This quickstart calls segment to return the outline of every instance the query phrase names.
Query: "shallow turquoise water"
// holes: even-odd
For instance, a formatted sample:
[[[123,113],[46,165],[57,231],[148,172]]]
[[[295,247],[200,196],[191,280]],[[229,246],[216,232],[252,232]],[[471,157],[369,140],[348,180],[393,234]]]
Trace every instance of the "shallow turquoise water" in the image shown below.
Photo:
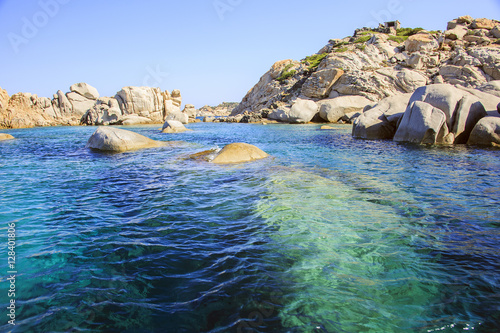
[[[31,332],[422,332],[496,331],[500,318],[500,207],[500,151],[459,147],[424,147],[386,142],[357,141],[350,138],[350,127],[338,126],[332,131],[321,131],[314,125],[192,124],[193,132],[167,136],[151,126],[128,128],[155,139],[185,141],[175,146],[118,154],[100,154],[83,148],[95,127],[6,130],[18,139],[0,143],[0,228],[5,246],[0,246],[1,274],[0,302],[3,309],[7,306],[7,222],[17,222],[16,326],[12,329],[3,310],[0,331]],[[244,165],[217,166],[185,159],[189,154],[239,141],[254,144],[271,154],[272,158]]]

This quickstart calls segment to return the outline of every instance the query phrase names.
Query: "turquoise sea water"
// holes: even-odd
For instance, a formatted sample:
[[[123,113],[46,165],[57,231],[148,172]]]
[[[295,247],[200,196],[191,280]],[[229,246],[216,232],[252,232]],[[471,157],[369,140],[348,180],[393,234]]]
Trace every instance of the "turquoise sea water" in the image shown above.
[[[127,128],[155,139],[185,141],[175,146],[117,154],[96,153],[84,148],[95,127],[44,128],[6,131],[18,139],[0,143],[0,240],[0,301],[1,305],[0,332],[458,332],[462,331],[497,332],[500,321],[500,150],[459,147],[426,147],[389,142],[359,141],[351,139],[349,126],[337,126],[331,131],[320,131],[317,125],[191,124],[192,132],[173,135],[160,134],[156,126]],[[192,153],[240,141],[255,144],[273,157],[243,165],[219,166],[186,159]],[[8,326],[7,224],[15,221],[17,233],[16,262],[16,326]]]

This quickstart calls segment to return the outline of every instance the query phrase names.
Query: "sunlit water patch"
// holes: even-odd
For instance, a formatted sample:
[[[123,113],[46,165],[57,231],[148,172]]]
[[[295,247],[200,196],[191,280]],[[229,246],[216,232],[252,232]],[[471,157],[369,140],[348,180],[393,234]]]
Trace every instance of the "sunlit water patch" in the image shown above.
[[[175,135],[161,134],[156,126],[134,127],[130,129],[158,140],[183,141],[174,146],[117,154],[100,154],[83,148],[95,128],[49,128],[7,131],[18,139],[0,143],[0,231],[6,234],[8,222],[17,222],[17,315],[15,328],[1,322],[1,331],[28,332],[108,331],[113,332],[451,332],[469,330],[495,331],[499,318],[499,248],[500,151],[484,149],[420,147],[389,142],[353,141],[348,127],[336,126],[334,131],[320,131],[318,126],[214,124],[191,124],[193,131]],[[249,142],[270,153],[272,158],[243,165],[215,166],[185,158],[194,152],[221,147],[230,142]],[[9,300],[6,292],[0,292],[0,302],[4,310]],[[6,263],[4,259],[1,284],[6,291]],[[0,258],[7,258],[6,246],[1,246]]]

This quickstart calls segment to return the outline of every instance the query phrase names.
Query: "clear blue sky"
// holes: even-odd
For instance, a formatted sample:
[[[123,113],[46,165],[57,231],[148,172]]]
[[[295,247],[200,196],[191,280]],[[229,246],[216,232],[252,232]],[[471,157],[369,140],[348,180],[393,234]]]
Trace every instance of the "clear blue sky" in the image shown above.
[[[359,0],[355,1],[239,0],[114,1],[78,0],[0,0],[0,85],[11,95],[17,92],[30,92],[49,97],[59,89],[66,92],[73,83],[86,82],[96,87],[102,96],[112,96],[124,86],[157,86],[165,90],[181,89],[184,103],[190,103],[200,107],[206,104],[215,105],[223,101],[239,101],[275,61],[292,58],[298,60],[316,52],[332,38],[341,38],[352,34],[355,28],[372,25],[379,21],[399,19],[405,27],[421,27],[434,30],[445,30],[447,21],[462,15],[500,19],[500,0],[457,0],[453,1],[419,0]]]

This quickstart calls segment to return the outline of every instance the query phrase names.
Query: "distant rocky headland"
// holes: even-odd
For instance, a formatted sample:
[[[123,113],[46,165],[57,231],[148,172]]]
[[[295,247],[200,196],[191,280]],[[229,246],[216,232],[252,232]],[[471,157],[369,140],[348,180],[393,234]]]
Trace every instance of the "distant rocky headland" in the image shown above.
[[[205,106],[199,110],[189,104],[181,111],[182,98],[180,91],[162,91],[158,88],[142,87],[125,87],[113,97],[100,97],[96,89],[85,83],[72,85],[68,93],[58,91],[51,99],[25,93],[20,93],[10,96],[0,88],[0,128],[11,128],[62,125],[130,125],[146,123],[162,123],[166,120],[180,121],[185,124],[197,117],[205,117],[205,121],[250,122],[274,121],[289,123],[327,122],[332,123],[353,123],[353,136],[362,139],[393,139],[397,141],[436,144],[457,144],[462,143],[500,145],[500,21],[464,16],[448,22],[446,31],[427,31],[421,28],[402,28],[399,21],[387,22],[376,28],[356,29],[353,35],[342,39],[333,39],[316,53],[299,61],[291,60],[277,61],[239,103],[224,103],[216,107]]]

